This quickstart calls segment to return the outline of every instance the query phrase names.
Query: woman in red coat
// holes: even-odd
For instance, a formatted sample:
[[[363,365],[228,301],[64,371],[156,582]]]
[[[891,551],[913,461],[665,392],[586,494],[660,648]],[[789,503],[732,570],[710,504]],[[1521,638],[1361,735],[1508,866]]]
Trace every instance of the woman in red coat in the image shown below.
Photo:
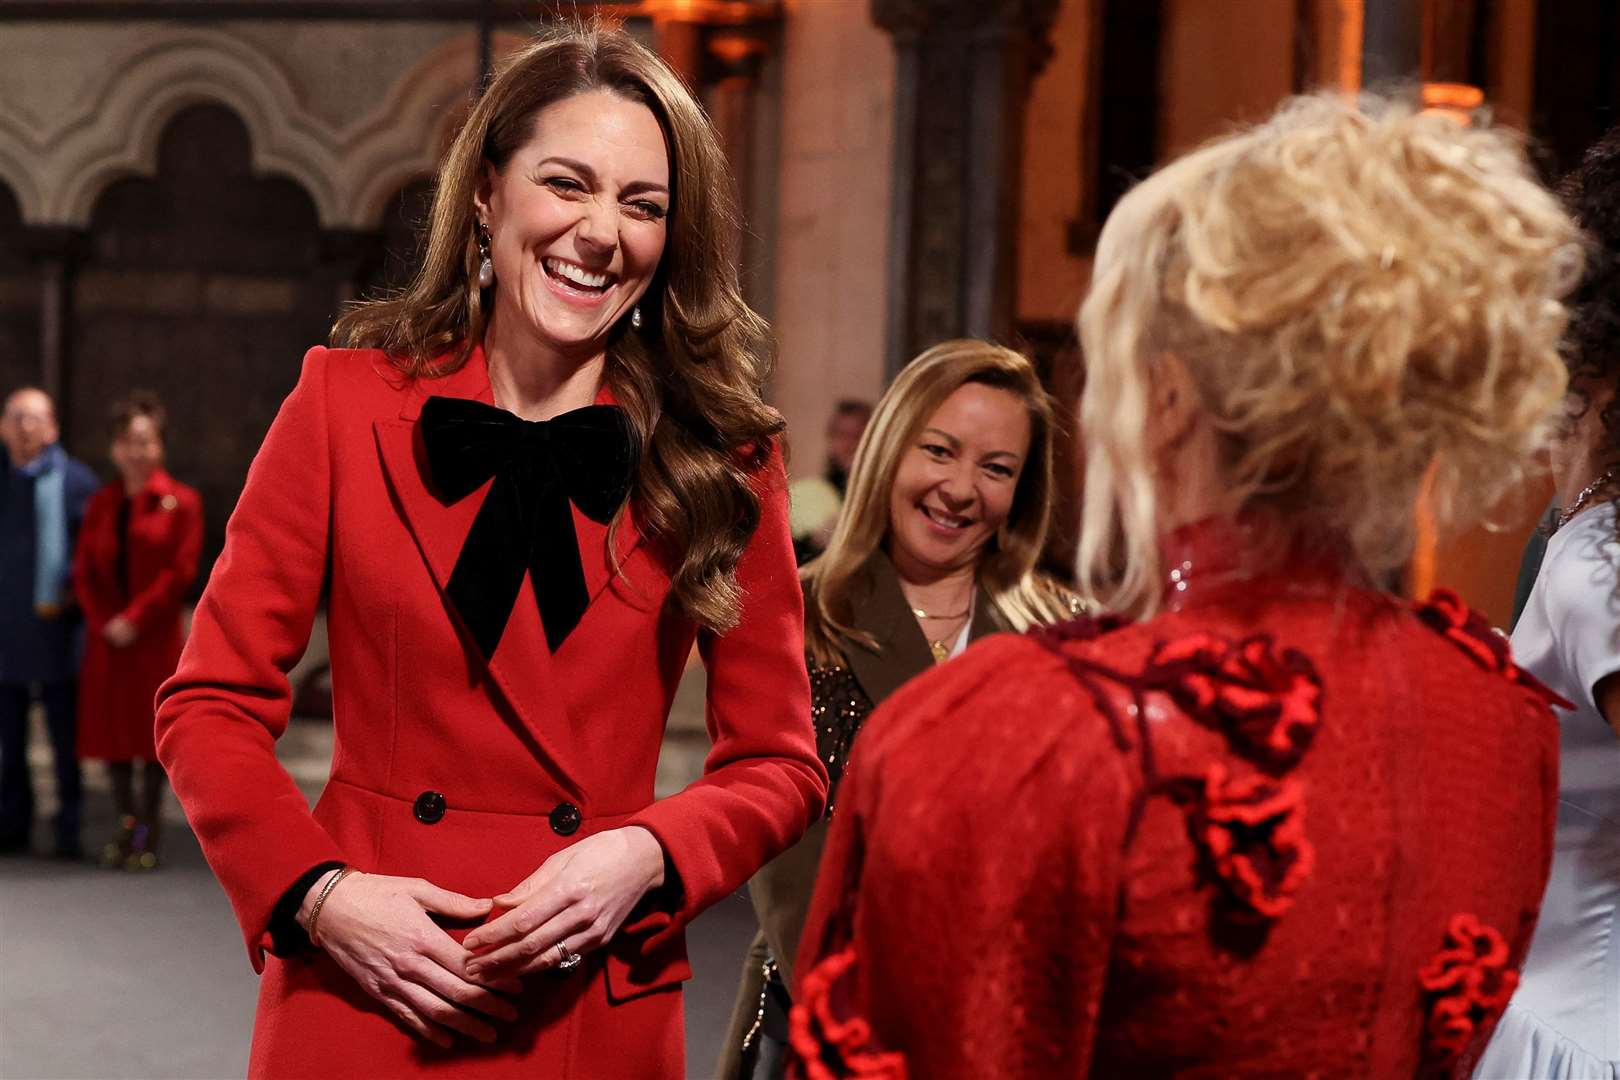
[[[665,1077],[683,1072],[684,926],[794,841],[821,812],[827,779],[816,755],[802,655],[802,606],[788,528],[777,414],[761,402],[769,330],[737,293],[735,220],[723,158],[702,110],[664,63],[621,31],[560,28],[512,55],[467,118],[440,171],[423,271],[401,296],[354,309],[334,329],[335,349],[312,349],[250,472],[176,676],[159,693],[158,753],[240,921],[252,963],[264,972],[249,1071],[252,1076]],[[336,738],[331,780],[312,813],[272,752],[289,716],[287,670],[304,648],[322,591],[327,592]],[[655,802],[655,768],[671,701],[694,641],[706,664],[711,752],[698,782]]]
[[[1579,260],[1576,229],[1533,176],[1514,137],[1391,106],[1323,98],[1295,102],[1270,123],[1209,145],[1153,176],[1122,200],[1105,226],[1081,326],[1088,369],[1080,420],[1087,461],[1079,582],[1118,617],[989,640],[895,694],[869,720],[848,766],[799,956],[790,1031],[801,1076],[971,1078],[1465,1075],[1510,997],[1548,873],[1558,760],[1550,694],[1512,664],[1503,638],[1446,592],[1415,608],[1376,588],[1411,551],[1415,505],[1426,482],[1453,519],[1489,504],[1544,439],[1564,386],[1561,297]]]
[[[181,608],[197,569],[204,525],[198,492],[170,477],[163,468],[165,411],[152,395],[136,394],[115,407],[111,457],[121,477],[102,488],[90,499],[75,551],[74,580],[78,601],[86,616],[88,635],[79,688],[78,746],[80,758],[106,760],[120,825],[120,834],[103,848],[104,865],[149,871],[157,865],[165,775],[157,759],[153,737],[153,701],[160,684],[174,672],[182,647]],[[134,794],[134,761],[142,762],[140,800]]]

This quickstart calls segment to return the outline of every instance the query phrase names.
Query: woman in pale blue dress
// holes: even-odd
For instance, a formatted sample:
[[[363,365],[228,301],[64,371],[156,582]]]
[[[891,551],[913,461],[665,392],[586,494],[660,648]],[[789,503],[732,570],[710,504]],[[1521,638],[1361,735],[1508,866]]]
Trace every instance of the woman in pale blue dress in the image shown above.
[[[1519,987],[1475,1073],[1476,1080],[1620,1080],[1620,674],[1620,539],[1615,508],[1620,499],[1620,328],[1620,132],[1617,127],[1594,147],[1566,188],[1573,210],[1595,243],[1572,305],[1570,422],[1555,463],[1560,508],[1541,568],[1511,640],[1516,662],[1576,706],[1561,715],[1560,796],[1552,873]]]

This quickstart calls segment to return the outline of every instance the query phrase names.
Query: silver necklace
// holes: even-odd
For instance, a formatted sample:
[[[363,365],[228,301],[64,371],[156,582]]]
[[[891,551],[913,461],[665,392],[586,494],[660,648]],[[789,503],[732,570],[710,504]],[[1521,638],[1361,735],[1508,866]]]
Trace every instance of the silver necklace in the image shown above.
[[[1614,478],[1614,469],[1606,471],[1582,489],[1571,506],[1566,509],[1559,510],[1554,527],[1555,531],[1565,525],[1584,509],[1587,503],[1598,490],[1612,482]]]

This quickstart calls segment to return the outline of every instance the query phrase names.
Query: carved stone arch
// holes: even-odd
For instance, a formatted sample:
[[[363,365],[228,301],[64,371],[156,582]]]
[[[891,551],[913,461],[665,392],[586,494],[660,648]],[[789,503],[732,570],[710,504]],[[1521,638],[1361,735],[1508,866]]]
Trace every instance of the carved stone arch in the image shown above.
[[[7,188],[16,201],[22,222],[34,223],[44,220],[44,197],[36,181],[34,172],[25,165],[27,158],[14,153],[12,141],[5,137],[5,132],[0,131],[0,187]]]
[[[168,122],[185,107],[207,102],[223,104],[239,115],[250,134],[255,171],[290,176],[310,193],[324,224],[342,223],[342,205],[331,133],[302,107],[293,81],[275,61],[246,42],[222,32],[202,29],[164,32],[110,65],[107,76],[70,123],[46,137],[48,221],[83,226],[100,191],[113,180],[128,175],[149,175],[154,165],[157,141]]]
[[[444,42],[401,76],[379,107],[344,132],[345,151],[341,158],[344,189],[351,194],[345,215],[355,228],[376,229],[390,200],[405,185],[436,172],[440,157],[472,102],[471,92],[479,76],[480,48],[477,36],[469,34]],[[526,41],[522,35],[501,31],[491,39],[491,54],[498,58],[518,48]]]

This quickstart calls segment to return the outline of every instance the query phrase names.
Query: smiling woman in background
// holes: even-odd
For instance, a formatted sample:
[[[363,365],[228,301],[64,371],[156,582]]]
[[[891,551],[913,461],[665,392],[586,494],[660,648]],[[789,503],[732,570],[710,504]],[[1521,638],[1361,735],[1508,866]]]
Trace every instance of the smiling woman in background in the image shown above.
[[[249,1073],[255,1076],[657,1077],[683,1073],[684,925],[799,837],[821,813],[827,778],[816,757],[802,653],[802,602],[790,543],[777,416],[759,397],[770,354],[768,328],[739,298],[735,214],[721,151],[702,110],[662,61],[619,30],[558,28],[512,55],[465,121],[439,174],[423,270],[402,296],[361,306],[338,322],[334,349],[312,349],[251,470],[179,671],[160,696],[157,746],[207,855],[234,905],[262,986]],[[304,649],[323,586],[327,587],[336,737],[332,777],[313,814],[272,751],[290,711],[286,671]],[[654,774],[669,706],[695,640],[708,669],[708,720],[714,744],[701,778],[680,794],[654,802]]]
[[[182,607],[197,572],[203,529],[201,501],[195,490],[173,479],[164,468],[165,410],[153,395],[136,393],[114,407],[111,455],[120,477],[98,491],[88,504],[74,559],[74,589],[86,617],[88,640],[80,679],[78,746],[81,758],[106,760],[121,830],[102,851],[103,865],[141,871],[157,867],[165,777],[153,741],[153,700],[160,684],[174,672],[182,647]],[[134,761],[142,762],[140,800],[134,794]]]
[[[807,658],[819,751],[835,788],[864,717],[905,681],[957,654],[981,636],[1061,620],[1078,612],[1077,599],[1034,569],[1046,539],[1053,489],[1053,404],[1028,359],[1009,349],[978,340],[954,340],[930,348],[908,364],[879,402],[855,454],[844,511],[824,555],[805,568]],[[749,888],[762,929],[749,953],[720,1071],[725,1079],[781,1076],[792,965],[826,834],[825,820],[753,878]]]

